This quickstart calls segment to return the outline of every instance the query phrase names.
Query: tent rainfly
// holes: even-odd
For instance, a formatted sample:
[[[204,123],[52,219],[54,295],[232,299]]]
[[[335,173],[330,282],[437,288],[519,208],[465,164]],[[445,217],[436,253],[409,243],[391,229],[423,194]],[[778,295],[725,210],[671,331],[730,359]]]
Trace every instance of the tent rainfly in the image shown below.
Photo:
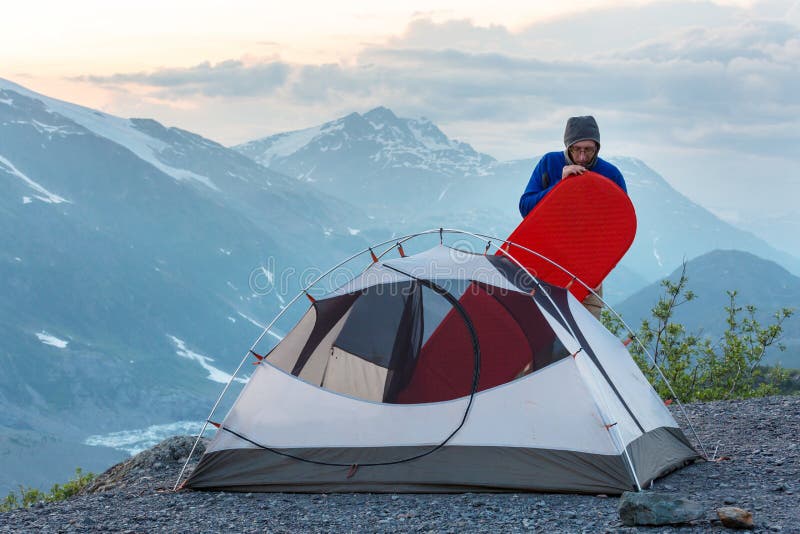
[[[565,289],[540,282],[508,257],[476,254],[440,244],[419,254],[376,260],[356,278],[313,303],[294,329],[260,361],[184,486],[196,489],[278,492],[394,492],[533,491],[616,494],[637,489],[699,457],[623,345]]]

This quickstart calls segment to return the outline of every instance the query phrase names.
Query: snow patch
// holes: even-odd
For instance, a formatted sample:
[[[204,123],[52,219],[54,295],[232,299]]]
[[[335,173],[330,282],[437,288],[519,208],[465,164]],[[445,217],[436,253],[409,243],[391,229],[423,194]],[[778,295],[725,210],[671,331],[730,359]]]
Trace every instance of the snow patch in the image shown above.
[[[24,195],[22,200],[23,204],[28,204],[32,203],[32,201],[31,197],[25,196]]]
[[[348,227],[346,228],[351,236],[355,236],[359,234],[362,231],[359,229],[355,229]]]
[[[274,285],[274,276],[273,272],[267,269],[263,266],[261,266],[260,269],[262,273],[263,273],[267,280],[270,285]]]
[[[653,241],[653,254],[659,266],[659,267],[663,267],[663,264],[662,259],[656,247],[657,243],[659,239],[657,236]]]
[[[230,171],[226,171],[226,175],[227,175],[233,178],[236,178],[244,182],[249,182],[249,180],[248,179]]]
[[[256,320],[240,312],[237,312],[238,315],[254,325],[262,329],[262,331],[265,327],[266,326],[260,323]]]
[[[68,203],[72,203],[70,201],[49,191],[17,169],[10,161],[2,156],[0,156],[0,162],[7,170],[11,174],[21,179],[32,189],[41,195],[34,195],[43,202],[56,204],[65,202]],[[24,197],[22,203],[26,203],[24,199],[29,197]]]
[[[45,330],[35,334],[36,336],[43,344],[56,347],[62,349],[66,348],[69,342],[58,338],[49,334]]]
[[[215,360],[211,358],[188,349],[184,341],[174,336],[168,335],[167,337],[174,343],[177,349],[176,354],[181,357],[198,362],[209,374],[207,378],[215,382],[226,384],[231,380],[231,375],[211,365]],[[235,382],[246,383],[246,379],[240,378],[235,378]]]
[[[157,157],[160,152],[169,147],[167,143],[152,137],[136,128],[130,120],[108,115],[89,108],[61,101],[44,96],[24,88],[6,80],[0,80],[0,89],[5,88],[31,98],[41,101],[50,112],[63,116],[99,136],[107,139],[128,149],[137,156],[178,181],[191,180],[199,182],[214,190],[219,190],[208,177],[183,169],[175,168],[165,164]]]
[[[152,447],[167,438],[176,435],[195,435],[199,432],[203,425],[202,421],[191,421],[190,420],[158,425],[152,425],[142,429],[124,430],[101,435],[93,435],[86,438],[84,442],[87,445],[108,447],[123,451],[132,456]]]
[[[55,133],[61,136],[74,135],[81,135],[84,133],[68,126],[56,126],[43,123],[36,120],[32,120],[27,124],[31,124],[38,132],[47,134],[50,139]]]
[[[451,141],[445,137],[441,139],[436,139],[431,136],[435,131],[435,126],[428,121],[408,120],[407,124],[415,139],[426,148],[432,151],[454,149],[458,148],[457,142]]]
[[[222,248],[217,249],[222,253],[229,256],[231,255],[231,250],[224,249]]]
[[[272,143],[257,157],[257,161],[263,165],[269,166],[274,159],[288,156],[293,154],[314,140],[321,133],[321,126],[280,134],[272,138]],[[255,145],[259,144],[259,141],[254,141]]]
[[[251,323],[256,326],[263,330],[267,327],[256,320],[240,312],[237,312],[238,315]],[[285,337],[279,333],[274,332],[272,328],[267,334],[280,341]]]

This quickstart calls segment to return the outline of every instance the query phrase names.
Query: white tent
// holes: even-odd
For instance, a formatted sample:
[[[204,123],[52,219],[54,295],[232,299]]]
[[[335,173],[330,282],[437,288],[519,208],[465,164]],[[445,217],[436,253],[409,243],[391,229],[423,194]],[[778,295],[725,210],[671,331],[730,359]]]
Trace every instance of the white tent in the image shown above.
[[[543,491],[616,493],[637,488],[699,457],[623,345],[566,290],[538,281],[507,257],[471,253],[441,244],[416,255],[376,261],[359,276],[313,303],[294,329],[262,360],[224,420],[186,484],[189,488],[246,491],[353,492]]]

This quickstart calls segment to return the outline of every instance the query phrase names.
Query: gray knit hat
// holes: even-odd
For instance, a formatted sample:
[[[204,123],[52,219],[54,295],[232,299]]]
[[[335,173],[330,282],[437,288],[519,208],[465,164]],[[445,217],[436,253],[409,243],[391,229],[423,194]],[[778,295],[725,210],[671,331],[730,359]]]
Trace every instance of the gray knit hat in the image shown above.
[[[595,119],[593,116],[579,116],[569,118],[566,125],[564,136],[564,143],[567,148],[580,141],[587,140],[591,140],[596,142],[599,149],[600,143],[600,137],[599,128]]]

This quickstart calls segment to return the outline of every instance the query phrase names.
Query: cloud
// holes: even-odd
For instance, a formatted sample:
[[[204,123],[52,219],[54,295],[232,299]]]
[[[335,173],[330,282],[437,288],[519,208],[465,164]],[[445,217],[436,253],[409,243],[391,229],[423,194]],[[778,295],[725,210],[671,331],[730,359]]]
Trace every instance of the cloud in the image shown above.
[[[380,86],[380,76],[370,72],[370,68],[346,67],[336,64],[325,64],[321,65],[304,65],[295,67],[294,72],[288,87],[287,98],[291,98],[300,103],[318,102],[318,103],[335,101],[344,97],[357,98],[365,97],[375,92],[376,88]]]
[[[188,68],[172,68],[162,69],[149,73],[142,72],[134,73],[120,73],[107,76],[83,76],[78,79],[96,84],[121,86],[132,84],[160,88],[159,96],[177,98],[195,95],[215,97],[237,97],[258,95],[271,92],[285,83],[291,67],[286,63],[275,61],[247,65],[238,60],[227,60],[213,65],[207,61]]]
[[[515,32],[499,25],[479,26],[468,20],[454,20],[438,23],[423,17],[412,21],[403,34],[386,42],[388,48],[456,49],[467,52],[500,52],[513,55],[532,55],[545,60],[587,58],[597,54],[627,49],[649,39],[663,38],[689,27],[706,28],[723,27],[740,22],[745,13],[742,9],[706,1],[693,2],[682,0],[652,2],[641,6],[600,7],[581,11],[534,23]]]
[[[780,21],[752,21],[745,23],[713,29],[703,28],[694,28],[681,32],[669,40],[655,40],[633,47],[624,57],[662,62],[676,60],[685,60],[697,62],[708,62],[729,63],[736,59],[748,59],[765,61],[795,59],[784,56],[781,52],[786,51],[793,55],[798,51],[797,44],[800,37],[800,32],[796,26]]]
[[[534,141],[559,138],[564,119],[573,113],[595,113],[608,133],[634,138],[642,144],[689,148],[699,146],[721,151],[780,156],[800,142],[800,70],[800,29],[784,20],[749,20],[764,4],[747,9],[710,3],[672,1],[643,6],[596,10],[535,24],[514,33],[503,26],[479,26],[463,19],[438,23],[423,17],[413,20],[402,34],[362,49],[358,56],[334,63],[302,64],[272,60],[259,62],[234,60],[142,73],[123,73],[105,77],[87,76],[84,80],[124,88],[133,84],[151,88],[153,97],[178,100],[195,96],[214,99],[216,108],[242,109],[243,99],[261,110],[246,118],[249,129],[261,116],[265,124],[273,124],[278,116],[303,120],[292,128],[323,122],[343,113],[383,104],[404,115],[427,116],[450,131],[497,155],[520,154]],[[232,112],[227,121],[237,120]]]
[[[420,17],[411,21],[403,34],[388,40],[385,46],[392,49],[413,48],[420,48],[436,50],[444,48],[468,51],[495,52],[509,52],[519,46],[519,38],[504,26],[494,25],[486,27],[477,26],[468,20],[452,20],[439,23],[433,22],[430,18]]]

